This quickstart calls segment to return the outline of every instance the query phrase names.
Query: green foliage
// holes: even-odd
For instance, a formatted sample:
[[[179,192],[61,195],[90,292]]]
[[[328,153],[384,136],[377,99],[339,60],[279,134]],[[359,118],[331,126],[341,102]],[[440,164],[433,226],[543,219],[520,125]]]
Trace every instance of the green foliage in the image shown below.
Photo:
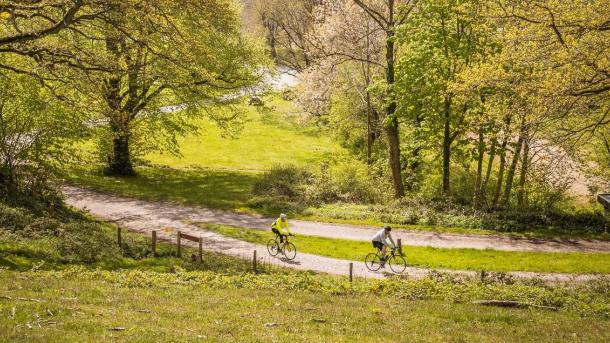
[[[32,78],[14,73],[8,72],[0,75],[0,198],[19,194],[42,198],[52,193],[48,184],[54,177],[67,158],[71,150],[66,143],[72,140],[81,128],[78,116],[67,113],[54,101],[51,94]]]
[[[300,169],[295,166],[283,166],[279,165],[273,167],[268,171],[264,173],[260,180],[255,183],[253,189],[254,195],[265,196],[272,196],[291,199],[295,199],[303,195],[303,186],[309,182],[311,175],[304,170]]]
[[[339,161],[334,163],[322,162],[319,171],[310,172],[306,169],[290,165],[284,166],[276,166],[264,174],[262,178],[254,184],[253,194],[260,197],[274,198],[278,201],[289,202],[305,205],[329,203],[340,201],[359,203],[370,203],[387,196],[375,185],[375,181],[364,167],[359,164],[352,164],[348,161]]]

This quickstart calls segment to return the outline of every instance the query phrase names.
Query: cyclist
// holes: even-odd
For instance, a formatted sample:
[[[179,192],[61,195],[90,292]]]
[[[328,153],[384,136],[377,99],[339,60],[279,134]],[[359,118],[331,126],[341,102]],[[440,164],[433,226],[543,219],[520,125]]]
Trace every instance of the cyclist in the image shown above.
[[[382,256],[382,267],[384,267],[385,262],[387,258],[386,253],[386,248],[388,245],[386,240],[389,239],[391,243],[392,248],[397,247],[391,235],[391,227],[386,225],[373,236],[372,241],[373,246],[380,251],[380,255]]]
[[[279,238],[280,239],[280,243],[283,243],[283,237],[288,235],[292,236],[287,219],[287,215],[283,213],[281,213],[279,218],[274,221],[271,227],[272,227],[272,232],[274,232]],[[287,234],[282,234],[282,229],[284,229],[286,233]]]

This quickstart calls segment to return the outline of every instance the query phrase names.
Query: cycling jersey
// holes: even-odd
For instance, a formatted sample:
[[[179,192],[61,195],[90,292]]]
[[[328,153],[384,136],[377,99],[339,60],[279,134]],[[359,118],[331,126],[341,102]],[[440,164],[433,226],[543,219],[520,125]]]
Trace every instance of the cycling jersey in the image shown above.
[[[396,246],[390,233],[391,232],[386,232],[385,228],[380,230],[373,236],[372,241],[375,242],[380,242],[385,245],[387,245],[386,240],[387,239],[389,239],[392,244],[392,248]]]
[[[277,218],[272,225],[272,228],[277,229],[281,234],[283,229],[285,230],[287,234],[291,234],[288,222],[287,220],[283,221],[282,222],[281,218]]]

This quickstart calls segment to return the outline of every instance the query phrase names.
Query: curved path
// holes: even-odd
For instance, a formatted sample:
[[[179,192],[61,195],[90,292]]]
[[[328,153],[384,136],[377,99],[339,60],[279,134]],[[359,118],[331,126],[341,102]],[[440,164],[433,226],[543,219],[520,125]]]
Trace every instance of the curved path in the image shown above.
[[[149,233],[154,230],[158,232],[158,237],[163,240],[174,241],[178,231],[205,238],[205,250],[216,251],[243,257],[250,256],[255,249],[261,262],[280,265],[286,267],[304,270],[309,270],[339,275],[348,275],[350,262],[354,262],[354,276],[369,278],[382,278],[389,275],[385,273],[368,271],[361,261],[352,261],[330,258],[311,254],[299,253],[294,261],[287,261],[269,257],[265,247],[227,237],[186,223],[184,219],[200,221],[200,217],[207,218],[212,214],[216,214],[208,222],[220,222],[233,225],[250,226],[253,217],[241,216],[195,208],[178,206],[170,204],[144,201],[71,187],[66,187],[64,191],[67,197],[67,203],[76,208],[87,211],[91,214],[104,220],[110,221],[127,228],[144,233]],[[538,278],[551,282],[588,281],[598,276],[584,274],[578,275],[551,273],[511,272],[511,275],[521,278]],[[408,268],[406,272],[410,277],[420,278],[425,276],[432,270],[421,268]],[[446,272],[467,275],[477,275],[474,271],[441,270]],[[167,227],[173,228],[170,232],[165,232]]]
[[[140,213],[158,213],[164,217],[174,220],[230,225],[258,229],[268,229],[273,219],[250,215],[233,213],[219,210],[160,202],[143,201],[75,187],[64,187],[64,193],[67,198],[67,202],[81,208],[95,209],[101,215],[115,207],[123,208],[126,214],[131,212]],[[395,230],[392,234],[395,239],[401,238],[404,245],[437,247],[442,248],[459,248],[488,249],[510,251],[574,252],[610,252],[610,241],[558,239],[527,238],[495,235],[487,235],[440,233],[411,230]],[[290,220],[292,231],[298,234],[335,238],[368,241],[379,228],[369,228],[343,224],[335,224],[296,220]]]

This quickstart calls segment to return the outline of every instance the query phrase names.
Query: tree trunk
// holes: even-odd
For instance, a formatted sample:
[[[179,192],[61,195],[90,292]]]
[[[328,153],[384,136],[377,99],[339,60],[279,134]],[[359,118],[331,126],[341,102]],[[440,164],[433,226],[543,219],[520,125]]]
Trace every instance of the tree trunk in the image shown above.
[[[511,118],[509,114],[505,118],[505,130],[503,140],[500,149],[500,164],[498,173],[498,177],[496,185],[492,202],[492,207],[496,207],[498,203],[499,198],[501,194],[504,175],[505,166],[506,160],[506,150],[510,136],[510,128]]]
[[[500,162],[497,181],[492,202],[492,207],[496,208],[501,193],[504,176],[505,165],[506,161],[506,150],[508,142],[508,137],[504,137],[503,141],[500,148]]]
[[[510,205],[510,196],[512,191],[512,187],[517,164],[519,160],[522,147],[524,139],[524,129],[522,128],[517,142],[515,146],[514,152],[511,164],[508,170],[502,203],[504,206],[509,207]]]
[[[450,102],[451,102],[450,98],[446,96],[444,103],[444,126],[443,149],[443,154],[442,187],[442,193],[445,195],[449,194],[450,190],[450,163],[451,145],[450,118]]]
[[[496,156],[497,142],[496,138],[493,138],[491,147],[490,148],[488,161],[485,178],[484,179],[481,186],[481,199],[485,198],[487,193],[487,186],[490,178],[493,165]]]
[[[478,153],[477,164],[477,172],[475,182],[475,187],[474,204],[478,203],[480,199],[482,178],[483,163],[485,152],[484,134],[482,128],[479,129],[477,149]]]
[[[104,98],[109,109],[107,116],[110,122],[110,128],[113,135],[112,146],[112,152],[109,156],[108,161],[108,169],[109,174],[119,176],[131,176],[135,174],[131,160],[129,145],[130,134],[129,133],[129,126],[130,116],[123,111],[121,104],[121,79],[119,62],[122,58],[120,49],[121,39],[109,34],[106,38],[106,48],[115,58],[114,62],[117,73],[105,79]]]
[[[113,151],[111,159],[109,162],[109,169],[112,175],[125,176],[129,176],[136,175],[131,162],[129,146],[129,134],[120,134],[113,139]]]
[[[394,82],[395,74],[394,66],[395,62],[394,24],[393,20],[394,16],[394,0],[389,0],[388,4],[389,12],[389,28],[386,32],[386,81],[390,92],[388,95],[388,104],[386,108],[386,116],[388,123],[385,128],[389,147],[389,162],[393,180],[394,190],[394,194],[396,198],[400,198],[404,196],[404,187],[402,179],[402,173],[400,159],[400,146],[399,125],[395,113],[397,107],[395,97],[392,88]]]
[[[404,194],[404,188],[402,180],[401,168],[400,163],[400,149],[398,123],[395,117],[385,128],[386,134],[388,138],[389,150],[389,162],[393,180],[394,190],[394,194],[396,198],[401,198]]]
[[[524,199],[525,201],[525,190],[526,178],[528,170],[529,158],[529,138],[526,138],[524,142],[523,153],[523,159],[522,157],[520,176],[519,183],[517,199],[519,208],[523,208],[525,204]]]
[[[370,93],[366,90],[366,100],[367,132],[367,163],[370,165],[372,162],[372,148],[374,140],[373,127],[371,106]]]
[[[418,113],[415,117],[413,125],[414,135],[413,139],[415,145],[411,154],[411,162],[409,168],[411,174],[409,178],[408,189],[412,191],[416,189],[418,182],[420,178],[421,152],[422,148],[419,142],[420,138],[420,131],[422,122],[422,118]]]

